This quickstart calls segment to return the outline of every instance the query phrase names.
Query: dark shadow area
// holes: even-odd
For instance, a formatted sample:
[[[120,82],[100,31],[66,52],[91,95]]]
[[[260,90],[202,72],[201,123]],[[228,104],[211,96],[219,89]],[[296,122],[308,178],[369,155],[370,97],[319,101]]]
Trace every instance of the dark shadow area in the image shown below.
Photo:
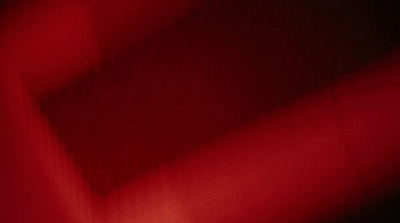
[[[326,219],[317,221],[315,222],[338,223],[395,223],[400,222],[400,189],[389,194],[380,198],[370,202],[359,208],[355,210],[349,211],[345,214],[338,216],[330,217]]]
[[[397,13],[390,1],[304,1],[292,1],[285,3],[278,1],[220,1],[210,2],[152,36],[139,46],[133,46],[129,54],[121,55],[70,86],[51,95],[41,103],[42,110],[81,170],[84,177],[89,183],[93,192],[104,195],[143,174],[218,138],[279,107],[284,106],[330,83],[346,73],[388,52],[398,44],[399,36]],[[394,200],[374,206],[379,216],[389,212],[379,210],[393,209],[399,211],[398,195]],[[351,215],[356,219],[366,215],[356,213]],[[356,220],[339,222],[361,222]]]

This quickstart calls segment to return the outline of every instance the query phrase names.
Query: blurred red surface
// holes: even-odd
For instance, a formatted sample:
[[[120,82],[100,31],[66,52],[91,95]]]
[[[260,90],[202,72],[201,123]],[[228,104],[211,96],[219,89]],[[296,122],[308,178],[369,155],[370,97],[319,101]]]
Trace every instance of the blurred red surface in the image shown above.
[[[390,50],[392,33],[385,32],[375,5],[371,2],[338,3],[298,2],[221,1],[205,2],[184,0],[168,1],[102,1],[96,4],[89,1],[39,1],[26,8],[8,9],[17,14],[5,13],[0,47],[1,65],[2,145],[5,149],[1,161],[3,179],[7,179],[0,189],[3,195],[1,217],[6,222],[132,222],[285,222],[318,221],[340,215],[391,194],[398,185],[399,106],[398,55],[376,60]]]

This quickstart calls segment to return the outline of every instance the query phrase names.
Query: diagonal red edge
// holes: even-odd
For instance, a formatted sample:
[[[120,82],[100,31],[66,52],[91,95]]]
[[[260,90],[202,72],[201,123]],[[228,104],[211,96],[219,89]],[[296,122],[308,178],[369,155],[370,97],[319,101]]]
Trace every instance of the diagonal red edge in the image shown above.
[[[391,55],[380,63],[372,65],[356,72],[355,78],[342,80],[317,93],[262,118],[252,125],[204,147],[209,147],[155,170],[139,180],[110,195],[106,203],[101,203],[91,196],[74,166],[39,113],[35,99],[31,97],[32,89],[48,88],[47,83],[53,85],[64,78],[53,74],[70,68],[77,73],[96,63],[99,52],[95,43],[81,59],[75,60],[75,53],[60,53],[68,57],[52,58],[59,52],[51,50],[35,53],[36,42],[25,41],[26,35],[47,44],[55,40],[55,47],[63,35],[51,34],[48,42],[30,33],[21,22],[21,39],[14,37],[15,32],[10,32],[1,46],[0,88],[1,118],[0,133],[2,182],[0,186],[0,218],[5,222],[157,222],[210,222],[291,222],[308,221],[320,217],[339,214],[366,202],[366,198],[374,200],[398,188],[400,169],[398,162],[400,157],[399,146],[400,121],[398,117],[400,110],[399,98],[400,88],[398,54]],[[81,49],[88,44],[76,45],[72,40],[71,45],[61,45],[63,52]],[[81,26],[82,30],[86,30],[86,22],[80,23],[82,18],[80,14],[75,22],[69,23],[71,27]],[[72,11],[66,14],[69,22],[73,21],[70,17],[76,9],[82,9],[81,4],[71,5]],[[48,72],[46,63],[32,63],[31,59],[41,62],[47,59],[53,59]],[[79,38],[92,44],[93,38],[82,35],[78,28]],[[50,75],[56,82],[47,82],[47,76],[25,76],[26,74]],[[61,26],[57,19],[48,26]],[[53,14],[38,14],[45,17]],[[51,4],[49,12],[54,12]],[[83,15],[87,7],[83,6]],[[77,65],[82,60],[86,63]]]

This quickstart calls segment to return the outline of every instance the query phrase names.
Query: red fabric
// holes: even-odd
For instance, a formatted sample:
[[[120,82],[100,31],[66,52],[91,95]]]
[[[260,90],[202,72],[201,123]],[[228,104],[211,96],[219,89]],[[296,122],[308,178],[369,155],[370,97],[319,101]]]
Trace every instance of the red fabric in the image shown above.
[[[383,31],[373,4],[369,2],[360,7],[362,0],[347,4],[319,3],[312,1],[284,3],[277,1],[202,1],[196,0],[108,1],[53,1],[40,0],[30,3],[21,3],[4,7],[1,25],[0,66],[0,143],[1,153],[0,222],[317,222],[334,219],[375,203],[398,192],[400,169],[399,162],[400,104],[399,55],[389,51],[389,34]],[[363,217],[370,221],[375,217],[373,209]]]

